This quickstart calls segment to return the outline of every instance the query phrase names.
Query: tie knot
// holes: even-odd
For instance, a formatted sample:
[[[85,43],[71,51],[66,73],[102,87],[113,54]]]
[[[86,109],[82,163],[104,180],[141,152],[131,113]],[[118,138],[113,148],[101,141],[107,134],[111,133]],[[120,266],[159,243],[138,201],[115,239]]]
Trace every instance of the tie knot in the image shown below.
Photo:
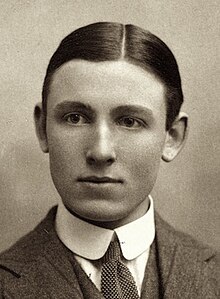
[[[121,256],[121,250],[118,240],[110,242],[109,246],[105,254],[102,259],[104,264],[112,261],[113,260],[119,260]]]

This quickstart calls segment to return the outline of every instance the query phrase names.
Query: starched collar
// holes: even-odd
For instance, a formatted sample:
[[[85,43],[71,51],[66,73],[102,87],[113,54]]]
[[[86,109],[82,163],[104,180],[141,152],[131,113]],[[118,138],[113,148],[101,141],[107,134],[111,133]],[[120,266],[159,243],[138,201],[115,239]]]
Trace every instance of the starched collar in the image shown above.
[[[153,204],[153,200],[151,196],[149,196],[150,202],[150,207],[144,216],[134,221],[113,230],[100,227],[86,222],[71,214],[66,208],[62,202],[59,203],[56,218],[56,229],[58,236],[65,246],[74,253],[84,258],[91,260],[96,260],[101,258],[105,254],[110,242],[114,238],[115,234],[118,237],[124,259],[131,260],[137,257],[149,248],[153,241],[155,236],[154,209]]]

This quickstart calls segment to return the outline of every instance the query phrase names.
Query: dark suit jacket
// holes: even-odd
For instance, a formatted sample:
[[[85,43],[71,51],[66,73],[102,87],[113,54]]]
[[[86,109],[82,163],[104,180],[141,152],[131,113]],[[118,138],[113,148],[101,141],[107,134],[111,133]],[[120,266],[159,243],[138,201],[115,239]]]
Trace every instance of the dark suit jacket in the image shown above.
[[[0,298],[14,298],[18,299],[33,298],[70,298],[81,299],[79,298],[96,299],[103,298],[94,285],[88,278],[74,258],[72,253],[59,241],[54,228],[54,221],[56,213],[56,208],[53,208],[42,222],[30,233],[17,242],[12,248],[0,255]],[[219,268],[217,268],[217,259],[212,250],[202,247],[190,237],[182,233],[177,232],[156,214],[155,218],[156,224],[156,237],[151,249],[144,280],[141,298],[176,298],[197,298],[201,299],[210,298],[219,298],[219,289],[218,285],[219,275]]]

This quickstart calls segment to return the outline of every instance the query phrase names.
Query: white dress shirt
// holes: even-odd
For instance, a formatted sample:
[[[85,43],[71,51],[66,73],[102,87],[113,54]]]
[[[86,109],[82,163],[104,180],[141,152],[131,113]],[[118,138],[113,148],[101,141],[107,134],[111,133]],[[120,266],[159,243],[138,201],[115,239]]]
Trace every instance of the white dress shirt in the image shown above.
[[[56,229],[58,236],[65,246],[73,252],[78,262],[89,277],[99,290],[101,290],[101,266],[100,258],[103,257],[111,241],[117,236],[120,244],[123,256],[122,259],[123,263],[129,268],[133,276],[140,294],[146,266],[149,254],[149,250],[155,236],[154,210],[152,197],[149,195],[150,203],[150,207],[144,216],[134,221],[113,230],[96,226],[80,219],[70,213],[65,207],[61,201],[59,204],[56,219]]]

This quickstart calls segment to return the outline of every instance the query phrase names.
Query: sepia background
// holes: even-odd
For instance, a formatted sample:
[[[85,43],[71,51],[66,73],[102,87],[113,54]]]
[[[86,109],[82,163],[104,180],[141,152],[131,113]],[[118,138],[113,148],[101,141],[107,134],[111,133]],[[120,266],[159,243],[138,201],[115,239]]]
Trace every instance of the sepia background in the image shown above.
[[[48,61],[61,39],[76,28],[96,21],[115,21],[125,23],[133,23],[151,31],[163,39],[173,51],[177,59],[182,77],[185,100],[184,109],[190,116],[190,134],[185,148],[175,161],[169,164],[162,163],[158,180],[153,193],[156,207],[164,218],[170,223],[216,249],[220,249],[220,104],[220,49],[219,45],[220,33],[219,21],[220,17],[220,5],[218,0],[187,0],[183,1],[167,0],[138,1],[122,0],[73,0],[0,0],[0,66],[0,116],[0,251],[6,249],[20,237],[34,227],[46,213],[49,208],[57,202],[58,196],[52,184],[49,172],[48,155],[41,153],[35,134],[33,119],[33,111],[35,103],[41,100],[41,87]]]

